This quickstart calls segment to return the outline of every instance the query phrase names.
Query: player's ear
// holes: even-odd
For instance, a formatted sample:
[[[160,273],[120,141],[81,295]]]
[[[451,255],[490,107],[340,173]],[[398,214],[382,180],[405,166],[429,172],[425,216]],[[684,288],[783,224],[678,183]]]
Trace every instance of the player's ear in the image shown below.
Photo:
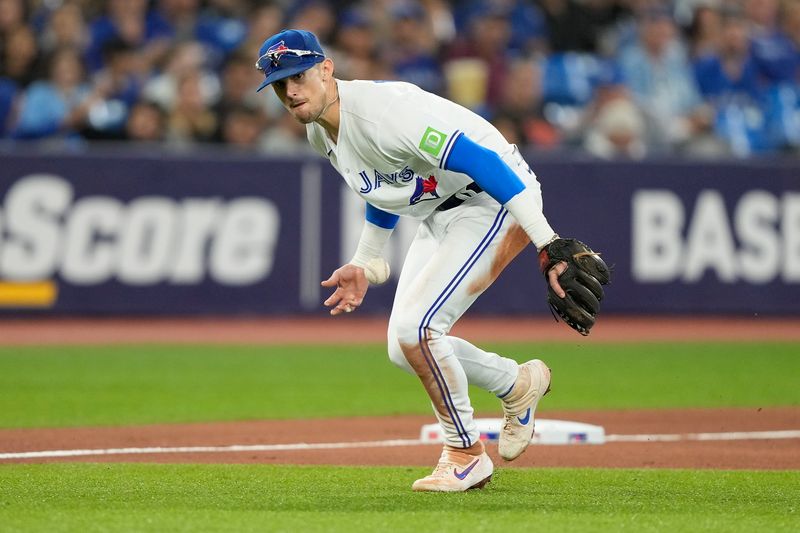
[[[321,64],[322,76],[323,83],[333,76],[334,70],[334,61],[330,58],[325,58]]]

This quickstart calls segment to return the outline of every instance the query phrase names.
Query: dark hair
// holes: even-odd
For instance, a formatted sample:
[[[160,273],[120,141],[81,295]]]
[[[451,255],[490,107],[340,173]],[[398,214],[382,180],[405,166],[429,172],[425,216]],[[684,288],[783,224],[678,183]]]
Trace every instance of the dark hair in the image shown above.
[[[135,52],[136,48],[124,40],[118,37],[115,37],[105,42],[102,46],[102,54],[104,62],[108,63],[116,57],[123,54]]]

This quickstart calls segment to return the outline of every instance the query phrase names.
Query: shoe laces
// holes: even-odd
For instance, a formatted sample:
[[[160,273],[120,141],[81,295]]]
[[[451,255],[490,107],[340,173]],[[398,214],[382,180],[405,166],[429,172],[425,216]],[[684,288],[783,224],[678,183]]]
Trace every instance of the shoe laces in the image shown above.
[[[509,431],[514,425],[514,419],[515,419],[517,415],[513,414],[505,414],[504,417],[504,421],[503,430],[505,431]]]
[[[439,478],[449,477],[450,468],[456,466],[455,463],[447,462],[442,462],[440,461],[435,468],[430,477]]]
[[[462,466],[450,458],[450,454],[447,453],[447,451],[443,451],[440,457],[439,461],[433,471],[430,477],[438,478],[445,477],[449,477],[450,472],[451,468]]]

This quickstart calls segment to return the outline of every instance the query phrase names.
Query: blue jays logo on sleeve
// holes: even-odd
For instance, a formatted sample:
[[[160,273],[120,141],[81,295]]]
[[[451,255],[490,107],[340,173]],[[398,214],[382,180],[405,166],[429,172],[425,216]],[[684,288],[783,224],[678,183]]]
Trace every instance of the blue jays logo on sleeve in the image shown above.
[[[414,205],[420,202],[428,200],[438,199],[439,196],[436,190],[438,185],[436,178],[431,174],[426,180],[421,177],[416,177],[415,190],[412,196],[411,196],[409,204]]]

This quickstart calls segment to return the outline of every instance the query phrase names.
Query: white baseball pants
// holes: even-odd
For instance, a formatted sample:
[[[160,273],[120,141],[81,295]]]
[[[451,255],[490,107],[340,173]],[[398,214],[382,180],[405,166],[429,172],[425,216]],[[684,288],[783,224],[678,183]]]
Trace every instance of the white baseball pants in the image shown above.
[[[459,448],[468,448],[479,440],[468,393],[468,385],[472,384],[501,397],[510,391],[517,377],[518,365],[516,361],[483,350],[462,339],[448,335],[452,326],[497,277],[512,259],[530,243],[529,238],[509,213],[484,192],[449,210],[435,212],[421,223],[407,254],[399,280],[388,329],[388,352],[393,363],[420,378],[431,400],[434,411],[444,431],[446,444]],[[539,190],[538,183],[520,156],[514,168],[527,184]]]

